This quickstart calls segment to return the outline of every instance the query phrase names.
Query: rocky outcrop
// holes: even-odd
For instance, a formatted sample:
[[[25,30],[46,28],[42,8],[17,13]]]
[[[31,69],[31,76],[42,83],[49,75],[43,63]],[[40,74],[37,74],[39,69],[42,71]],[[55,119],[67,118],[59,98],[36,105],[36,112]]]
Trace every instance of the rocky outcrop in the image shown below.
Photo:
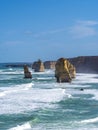
[[[98,73],[98,56],[81,56],[79,57],[78,57],[67,59],[75,66],[77,73]]]
[[[24,65],[24,78],[32,78],[31,72],[29,70],[27,65]]]
[[[71,78],[75,78],[76,74],[76,69],[69,61],[68,67],[69,73],[71,77]]]
[[[66,59],[69,60],[70,63],[73,64],[76,69],[76,72],[79,73],[97,73],[98,75],[98,56],[78,56],[80,57],[70,58]],[[31,67],[31,65],[33,69],[38,68],[36,67],[37,63],[36,65],[37,62],[35,62],[34,61],[33,66],[32,65],[32,63],[26,63],[28,62],[22,63],[16,62],[18,63],[7,63],[2,65],[5,67],[24,67],[24,63],[25,64],[30,67]],[[45,69],[55,69],[55,67],[56,61],[47,61],[43,63],[45,64],[41,66],[44,66]]]
[[[75,72],[76,74],[75,68],[68,60],[64,58],[61,58],[57,60],[55,67],[55,76],[57,80],[57,82],[71,82],[72,78],[75,78]]]
[[[32,68],[32,70],[33,68],[35,72],[44,72],[44,65],[42,61],[41,60],[37,60],[39,61],[33,63]]]
[[[55,69],[55,67],[56,61],[45,61],[44,63],[45,69]]]

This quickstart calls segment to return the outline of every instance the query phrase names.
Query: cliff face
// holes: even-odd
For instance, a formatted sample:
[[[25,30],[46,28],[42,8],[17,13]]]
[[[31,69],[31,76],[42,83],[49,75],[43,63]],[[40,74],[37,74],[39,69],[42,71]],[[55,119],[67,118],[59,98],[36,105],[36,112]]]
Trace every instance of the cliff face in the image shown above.
[[[71,64],[73,64],[76,69],[76,72],[79,73],[98,73],[98,56],[81,56],[79,57],[71,58],[67,59],[69,60]],[[24,65],[25,64],[29,66],[30,68],[32,66],[32,68],[35,69],[37,65],[36,63],[38,62],[34,62],[33,65],[31,64],[33,63],[9,63],[5,64],[5,67],[23,67]],[[42,66],[46,67],[44,68],[47,69],[55,69],[55,67],[56,61],[45,61]]]
[[[45,61],[44,63],[45,69],[55,69],[55,67],[56,61]]]
[[[76,72],[81,73],[98,73],[98,56],[82,56],[80,57],[72,58],[68,59],[75,67],[76,68]]]

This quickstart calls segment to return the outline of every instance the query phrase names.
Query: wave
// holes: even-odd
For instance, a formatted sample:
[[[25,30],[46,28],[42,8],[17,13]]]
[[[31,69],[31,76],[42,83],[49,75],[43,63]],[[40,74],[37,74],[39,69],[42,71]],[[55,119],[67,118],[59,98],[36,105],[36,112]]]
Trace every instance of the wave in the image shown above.
[[[0,72],[0,74],[14,74],[12,75],[17,74],[23,74],[25,73],[21,71],[17,71],[7,72],[2,72],[4,71]]]
[[[76,83],[83,83],[81,84],[88,83],[98,83],[98,81],[96,77],[98,77],[98,74],[81,74],[77,73],[76,78],[73,82]]]
[[[2,75],[7,74],[23,74],[24,72],[24,70],[22,69],[17,69],[10,68],[6,69],[2,69],[0,70],[0,74],[4,74]]]
[[[52,69],[45,69],[45,71],[43,72],[35,72],[31,70],[30,71],[34,74],[54,74],[54,70]]]
[[[98,90],[96,89],[85,89],[83,92],[83,94],[91,94],[92,95],[91,99],[98,100]]]
[[[96,118],[85,120],[78,122],[74,122],[73,126],[72,127],[68,128],[70,127],[66,128],[68,126],[62,125],[59,124],[61,123],[54,123],[54,125],[51,123],[47,125],[42,124],[38,125],[32,126],[32,121],[28,122],[25,123],[21,125],[16,125],[18,126],[8,129],[9,130],[46,130],[48,128],[52,130],[56,129],[57,130],[62,130],[60,129],[65,130],[65,129],[76,130],[89,130],[87,129],[92,130],[97,130],[98,128],[93,126],[92,124],[91,126],[91,123],[93,123],[98,122],[98,117]],[[90,122],[90,126],[84,126],[86,125],[80,126],[78,126],[74,128],[75,127],[73,127],[76,123],[77,125],[80,124],[87,124],[88,122],[89,124]],[[69,123],[71,126],[72,122],[71,121],[71,124]]]
[[[98,117],[94,118],[85,120],[83,120],[79,123],[93,123],[98,122]]]
[[[42,89],[34,88],[30,88],[30,90],[25,90],[29,88],[28,87],[31,87],[32,83],[31,85],[29,84],[30,86],[26,87],[28,88],[23,88],[23,86],[14,90],[13,89],[15,88],[12,89],[1,93],[2,98],[0,98],[0,104],[2,107],[0,113],[1,114],[5,114],[9,113],[12,114],[21,113],[25,111],[32,111],[43,108],[52,108],[56,107],[57,103],[58,102],[59,102],[64,99],[70,98],[71,96],[70,94],[66,93],[64,89]]]
[[[0,70],[0,75],[1,73],[2,72],[4,71],[2,70]]]
[[[40,77],[35,79],[40,80],[51,80],[55,78],[50,77]]]
[[[8,130],[30,130],[31,128],[31,126],[29,122],[26,123],[22,125],[19,125]]]
[[[14,87],[12,86],[4,88],[1,88],[2,91],[0,93],[0,97],[6,96],[8,94],[19,92],[23,90],[29,90],[31,88],[33,88],[31,87],[35,84],[31,83],[26,83],[28,84],[16,85]]]
[[[10,68],[8,69],[11,71],[14,69]]]
[[[37,118],[34,119],[29,121],[21,125],[16,125],[18,126],[8,129],[9,130],[32,130],[32,127],[34,124],[39,122],[39,119]]]

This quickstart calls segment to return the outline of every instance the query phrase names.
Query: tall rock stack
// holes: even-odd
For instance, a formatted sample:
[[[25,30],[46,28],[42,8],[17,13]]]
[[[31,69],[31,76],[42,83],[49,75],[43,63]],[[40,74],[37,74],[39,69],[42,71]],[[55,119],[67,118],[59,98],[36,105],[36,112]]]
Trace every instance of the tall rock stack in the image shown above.
[[[24,78],[32,78],[31,72],[29,70],[27,65],[24,65]]]
[[[71,78],[75,78],[76,74],[76,69],[68,60],[68,67],[69,73],[71,77]]]
[[[55,67],[55,76],[57,80],[57,82],[71,82],[72,78],[75,78],[76,71],[74,66],[67,60],[65,58],[61,58],[57,60]]]
[[[37,60],[39,61],[33,63],[32,68],[32,70],[33,68],[35,72],[44,72],[44,65],[42,61],[41,60]]]

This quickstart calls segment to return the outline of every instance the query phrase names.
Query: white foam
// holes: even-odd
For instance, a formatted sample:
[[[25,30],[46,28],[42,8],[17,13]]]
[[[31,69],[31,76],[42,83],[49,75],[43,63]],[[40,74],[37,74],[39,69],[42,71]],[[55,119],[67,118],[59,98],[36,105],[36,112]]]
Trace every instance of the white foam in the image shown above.
[[[34,83],[30,83],[26,84],[23,84],[21,87],[21,89],[26,90],[28,90],[32,88],[33,85],[34,87]]]
[[[93,97],[90,99],[98,100],[98,90],[96,89],[86,89],[88,90],[84,90],[83,93],[84,94],[91,94]]]
[[[5,92],[0,92],[0,97],[7,95],[5,93]]]
[[[78,83],[98,83],[98,82],[97,78],[94,77],[98,77],[98,74],[78,74],[77,73],[76,78],[73,82]]]
[[[0,75],[1,73],[2,72],[4,71],[2,70],[0,70]]]
[[[47,69],[44,71],[48,74],[54,74],[54,71],[56,70],[52,69]]]
[[[66,97],[71,98],[72,98],[72,95],[68,93],[68,90],[67,92],[64,88],[62,92],[63,92],[63,95],[64,93]]]
[[[59,83],[39,83],[41,82],[34,84],[33,83],[29,83],[25,84],[12,86],[8,87],[1,88],[0,97],[0,104],[2,107],[0,112],[1,114],[8,113],[21,113],[21,112],[33,110],[45,107],[56,107],[53,104],[60,101],[64,99],[71,98],[73,98],[72,94],[92,94],[94,99],[98,100],[98,96],[97,95],[98,91],[95,89],[84,89],[84,91],[81,91],[73,88],[76,87],[80,87],[80,86],[76,84],[63,83],[57,84]],[[90,75],[91,77],[96,75]],[[47,86],[48,84],[49,88],[48,90]],[[76,78],[76,82],[78,81]],[[44,87],[44,88],[41,87],[45,86]],[[82,76],[81,74],[80,77]],[[88,77],[87,74],[86,76]],[[84,78],[83,79],[84,81]],[[84,85],[83,86],[84,88]]]
[[[19,92],[23,90],[29,90],[31,88],[33,88],[31,87],[35,84],[31,83],[27,83],[29,84],[16,85],[13,87],[13,86],[2,88],[1,87],[2,91],[1,93],[0,91],[0,97],[6,96],[8,94]]]
[[[0,112],[0,114],[15,113],[20,113],[25,111],[29,111],[41,108],[46,108],[46,107],[50,108],[55,107],[55,104],[53,104],[60,101],[64,98],[66,99],[71,97],[71,95],[66,93],[64,90],[65,89],[44,89],[30,88],[30,90],[20,89],[18,87],[18,91],[17,89],[15,90],[11,90],[7,92],[5,92],[6,96],[3,96],[0,100],[0,105],[2,106]]]
[[[36,79],[40,80],[51,80],[53,78],[51,77],[41,77]]]
[[[9,68],[9,71],[7,71],[1,70],[0,74],[23,74],[24,72],[25,71],[21,70],[17,69],[19,70],[15,69],[17,70]]]
[[[88,94],[92,95],[90,99],[89,97],[90,100],[94,99],[92,100],[98,100],[98,90],[96,89],[85,89],[82,91],[79,89],[68,89],[67,88],[66,93],[73,95],[72,96],[70,96],[74,98],[73,94],[74,95],[78,95],[78,96],[82,94],[88,95]],[[78,97],[74,97],[76,98]],[[84,97],[84,99],[85,99],[85,98]],[[87,98],[86,99],[87,101]]]
[[[53,102],[57,102],[61,100],[63,100],[61,99],[65,96],[64,89],[59,89],[61,88],[57,89],[36,89],[34,90],[33,88],[32,92],[33,100],[39,102],[44,102],[48,103]]]
[[[32,71],[33,74],[41,74],[39,75],[44,74],[54,74],[54,70],[50,69],[45,69],[45,71],[43,72],[36,72]]]
[[[8,130],[30,130],[31,128],[31,126],[29,122],[26,123],[22,125],[19,125]]]
[[[14,69],[10,68],[8,69],[11,71]]]
[[[80,123],[93,123],[98,122],[98,117],[94,118],[86,120],[81,121]]]

